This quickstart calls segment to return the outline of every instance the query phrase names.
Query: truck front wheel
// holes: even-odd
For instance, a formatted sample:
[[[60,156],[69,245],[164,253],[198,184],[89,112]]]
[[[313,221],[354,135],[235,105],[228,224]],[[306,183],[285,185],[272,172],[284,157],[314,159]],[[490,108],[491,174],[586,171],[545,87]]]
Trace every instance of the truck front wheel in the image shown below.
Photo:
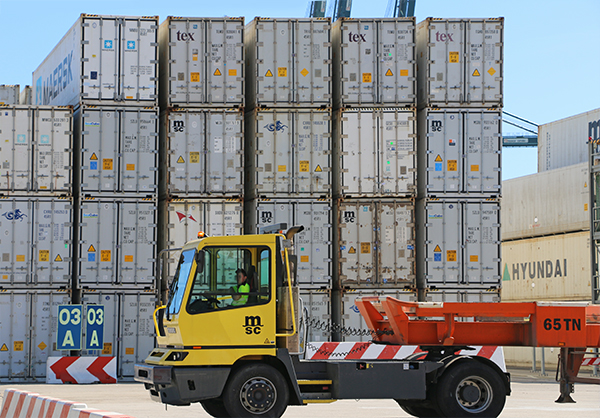
[[[229,416],[245,418],[250,417],[279,418],[286,410],[289,398],[289,390],[286,380],[278,370],[266,364],[250,364],[242,367],[234,372],[226,386],[223,395],[223,401]]]
[[[201,405],[206,412],[213,417],[218,418],[229,418],[230,416],[226,410],[223,402],[222,398],[215,398],[217,399],[212,399],[201,401]]]

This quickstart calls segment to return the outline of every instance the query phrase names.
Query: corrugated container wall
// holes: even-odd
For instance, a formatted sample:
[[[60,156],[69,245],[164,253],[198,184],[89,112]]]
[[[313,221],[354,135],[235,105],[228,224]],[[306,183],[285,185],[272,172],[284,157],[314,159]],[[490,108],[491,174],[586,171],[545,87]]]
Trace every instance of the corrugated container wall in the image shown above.
[[[335,108],[371,106],[412,106],[416,105],[415,17],[410,18],[364,19],[341,18],[334,23],[332,32],[334,68],[334,104]]]
[[[588,162],[508,180],[503,182],[502,213],[502,237],[504,241],[577,231],[589,230],[590,225],[589,198],[589,167]]]
[[[416,288],[415,269],[415,232],[414,228],[415,218],[414,204],[412,200],[390,199],[357,201],[357,200],[339,200],[335,202],[334,219],[334,278],[339,281],[333,286],[345,288]]]
[[[418,200],[416,213],[417,223],[417,275],[420,289],[436,288],[440,289],[455,288],[499,288],[501,284],[500,267],[500,207],[498,201],[468,200],[442,200]]]
[[[161,144],[160,166],[164,168],[160,174],[161,179],[160,196],[163,199],[173,196],[185,197],[216,196],[232,197],[243,196],[244,188],[243,178],[244,174],[244,111],[229,111],[212,109],[202,110],[177,108],[169,110],[161,115]]]
[[[6,85],[2,84],[4,85],[0,85],[0,105],[15,105],[19,104],[20,92],[20,85]]]
[[[502,301],[529,301],[552,300],[582,301],[591,300],[592,292],[591,285],[590,264],[589,232],[578,232],[544,237],[503,242],[502,247],[502,263],[503,267],[502,296]]]
[[[331,287],[332,261],[332,207],[330,199],[307,200],[269,199],[256,199],[246,203],[245,210],[245,228],[247,234],[261,234],[261,228],[281,223],[286,223],[288,228],[295,225],[303,225],[306,230],[294,236],[294,253],[297,257],[297,281],[301,288]]]
[[[361,197],[412,196],[416,195],[416,115],[414,109],[396,108],[359,108],[336,111],[333,134],[334,142],[333,167],[334,195],[338,197]]]
[[[418,97],[419,108],[428,106],[437,107],[502,107],[503,103],[504,40],[504,18],[476,19],[448,19],[428,18],[417,25],[417,63],[419,70],[417,75]]]
[[[129,196],[152,197],[156,195],[158,190],[158,151],[159,119],[157,107],[128,107],[86,106],[78,109],[75,113],[75,137],[78,142],[78,167],[77,174],[80,178],[79,185],[82,197],[109,196]]]
[[[160,61],[160,103],[164,110],[171,107],[244,107],[244,18],[202,18],[169,16],[159,27]]]
[[[19,98],[19,104],[22,105],[32,105],[33,90],[31,86],[27,85],[26,85],[21,92]]]
[[[301,197],[312,198],[329,196],[331,191],[332,140],[331,135],[331,112],[327,110],[285,110],[268,110],[256,109],[246,114],[246,194],[247,198],[266,197]]]
[[[301,287],[299,294],[306,320],[302,325],[307,328],[306,342],[320,342],[331,341],[331,332],[329,331],[331,322],[331,289],[305,289]],[[301,337],[303,336],[301,327],[300,332]]]
[[[155,265],[157,254],[157,224],[156,203],[150,199],[124,200],[87,198],[81,201],[78,212],[79,219],[78,228],[77,280],[81,288],[97,288],[146,289],[155,287]]]
[[[9,106],[0,108],[0,147],[0,158],[4,180],[0,180],[0,194],[9,193],[13,196],[35,194],[40,196],[61,195],[71,195],[73,183],[73,148],[72,131],[73,115],[71,107],[31,106]]]
[[[158,17],[103,16],[82,14],[47,57],[33,73],[33,85],[35,89],[34,105],[67,105],[78,106],[79,104],[156,106],[157,102],[158,70]]]
[[[0,200],[0,235],[9,239],[0,239],[0,254],[2,261],[0,265],[0,288],[24,288],[29,286],[63,288],[71,288],[71,263],[73,259],[73,203],[71,198],[3,197]]]
[[[539,126],[538,131],[538,172],[542,172],[585,162],[588,162],[589,158],[588,139],[600,140],[600,108]]]
[[[274,19],[257,17],[246,26],[245,36],[246,56],[246,104],[249,109],[257,107],[274,107],[283,108],[288,107],[327,108],[331,106],[332,83],[331,60],[331,18]]]
[[[486,198],[499,196],[501,192],[501,154],[502,140],[501,125],[502,115],[500,110],[464,109],[447,109],[427,108],[419,111],[418,122],[418,193],[420,198],[429,197],[452,197],[457,196]]]

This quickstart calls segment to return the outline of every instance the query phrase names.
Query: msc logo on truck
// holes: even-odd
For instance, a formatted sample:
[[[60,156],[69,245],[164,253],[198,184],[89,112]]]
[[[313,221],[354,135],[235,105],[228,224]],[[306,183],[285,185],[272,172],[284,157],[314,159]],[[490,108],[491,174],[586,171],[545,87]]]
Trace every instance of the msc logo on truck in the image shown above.
[[[242,326],[245,328],[245,332],[247,335],[256,334],[260,334],[263,325],[261,321],[261,317],[259,316],[246,316],[245,319],[245,324]]]
[[[8,220],[14,220],[14,221],[18,220],[22,222],[24,218],[28,216],[27,215],[23,213],[18,209],[16,209],[16,210],[3,213],[2,216],[3,216]]]

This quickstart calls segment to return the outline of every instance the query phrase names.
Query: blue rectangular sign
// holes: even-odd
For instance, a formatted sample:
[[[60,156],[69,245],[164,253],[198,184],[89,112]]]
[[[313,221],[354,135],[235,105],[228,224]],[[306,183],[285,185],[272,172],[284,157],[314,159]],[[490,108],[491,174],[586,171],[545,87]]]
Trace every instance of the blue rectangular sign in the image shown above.
[[[103,350],[104,315],[104,305],[87,305],[86,309],[86,337],[85,348],[88,350]]]
[[[81,350],[82,330],[82,322],[83,312],[82,305],[58,305],[58,312],[57,349],[58,350]]]

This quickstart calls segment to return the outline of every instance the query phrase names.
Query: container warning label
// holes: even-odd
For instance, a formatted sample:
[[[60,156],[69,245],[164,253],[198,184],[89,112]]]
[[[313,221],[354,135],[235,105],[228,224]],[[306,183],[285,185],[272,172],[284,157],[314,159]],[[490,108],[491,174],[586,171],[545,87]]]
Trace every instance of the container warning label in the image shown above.
[[[479,170],[479,165],[471,165],[471,171],[474,172],[478,172]]]
[[[440,155],[439,153],[435,159],[435,162],[442,162],[443,160],[441,156]]]
[[[7,351],[8,351],[8,348],[5,342],[0,349],[0,351],[4,352]]]
[[[301,262],[305,262],[308,263],[309,261],[309,256],[301,256]]]
[[[113,170],[113,159],[103,159],[103,170]]]
[[[200,161],[200,153],[198,152],[189,152],[190,156],[189,159],[190,163],[199,163]]]
[[[54,261],[57,262],[62,262],[63,260],[61,256],[60,255],[59,253],[55,258]]]
[[[300,73],[301,73],[303,77],[306,77],[309,73],[309,71],[305,68],[302,69]]]
[[[90,252],[96,252],[96,250],[94,246],[92,245],[91,244],[87,251]]]
[[[459,52],[457,51],[450,51],[449,54],[449,63],[459,63]]]
[[[457,260],[457,251],[455,250],[448,250],[447,253],[447,262],[456,262]]]
[[[371,244],[367,242],[365,243],[361,243],[361,254],[369,254],[371,251]]]
[[[352,246],[351,246],[348,252],[350,253],[348,254],[356,254],[356,249]]]
[[[388,69],[385,74],[385,76],[393,76],[393,71],[392,73],[391,69]]]
[[[441,262],[442,260],[442,252],[440,247],[437,244],[434,250],[434,262]]]
[[[221,76],[222,74],[218,68],[217,68],[214,73],[213,75],[216,76]]]
[[[49,256],[49,250],[39,250],[39,261],[42,262],[48,262],[50,257]]]
[[[135,164],[126,164],[126,170],[129,171],[135,171]]]
[[[25,262],[25,255],[16,255],[16,261],[19,262]]]
[[[365,83],[371,83],[372,81],[372,74],[370,73],[363,73],[362,76],[362,81]]]
[[[133,262],[134,258],[133,255],[125,255],[124,257],[124,261],[127,262]]]
[[[478,69],[475,69],[472,75],[473,76],[480,76],[480,71],[479,73]]]
[[[179,156],[178,160],[177,158],[177,163],[185,163],[185,161],[182,156]]]
[[[268,77],[273,77],[273,74],[270,69],[266,72],[265,76]]]
[[[104,343],[103,346],[102,354],[105,355],[111,355],[112,353],[112,343]]]
[[[400,71],[400,76],[408,76],[409,74],[409,70],[405,69],[401,70]]]
[[[286,172],[287,170],[287,166],[285,165],[278,165],[278,172]]]
[[[488,72],[492,77],[496,72],[496,71],[492,66],[488,71]]]
[[[320,165],[317,165],[316,169],[315,167],[315,172],[322,172],[322,169]]]
[[[470,258],[470,262],[478,262],[478,256],[476,255],[471,255]]]
[[[38,348],[43,351],[47,346],[43,341],[38,345]]]
[[[190,75],[190,81],[193,82],[198,82],[200,81],[200,77],[199,72],[191,72]]]
[[[278,77],[287,77],[287,67],[278,67],[277,71],[278,73]]]
[[[448,168],[446,169],[449,171],[457,171],[457,160],[448,160],[447,165]]]
[[[23,351],[24,343],[23,341],[14,341],[14,351]]]
[[[110,262],[111,260],[111,250],[101,250],[101,261],[104,262]]]
[[[93,153],[90,158],[90,160],[95,161],[99,160],[98,159],[97,155],[94,153]]]
[[[134,355],[134,348],[132,347],[127,347],[125,350],[125,354],[128,355]]]
[[[301,160],[303,161],[299,161],[299,171],[302,172],[309,172],[309,161],[307,160]]]
[[[237,70],[235,69],[229,69],[228,71],[228,75],[231,76],[237,76]]]

